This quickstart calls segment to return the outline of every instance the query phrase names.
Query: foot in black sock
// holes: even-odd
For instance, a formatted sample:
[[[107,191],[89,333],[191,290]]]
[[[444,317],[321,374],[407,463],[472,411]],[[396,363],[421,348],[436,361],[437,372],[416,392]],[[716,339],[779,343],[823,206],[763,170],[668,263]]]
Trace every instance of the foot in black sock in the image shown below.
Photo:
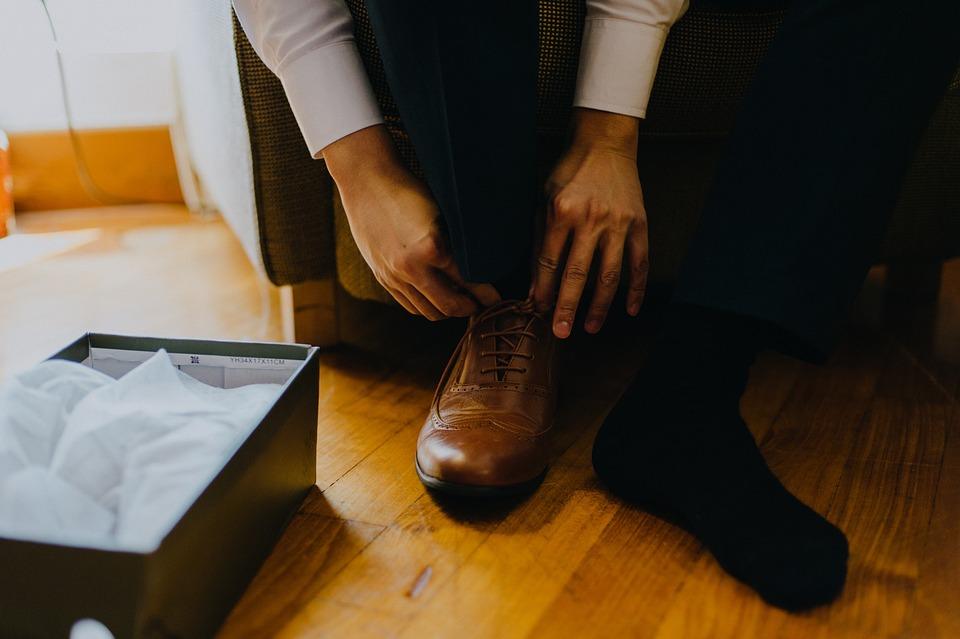
[[[739,401],[746,384],[748,370],[758,351],[765,346],[763,326],[757,321],[693,306],[676,306],[668,316],[668,325],[654,346],[644,370],[608,416],[595,441],[592,462],[599,477],[615,494],[674,520],[702,541],[726,571],[751,587],[768,603],[789,610],[802,610],[830,602],[841,593],[845,579],[849,545],[842,532],[787,491],[768,468],[739,413]]]

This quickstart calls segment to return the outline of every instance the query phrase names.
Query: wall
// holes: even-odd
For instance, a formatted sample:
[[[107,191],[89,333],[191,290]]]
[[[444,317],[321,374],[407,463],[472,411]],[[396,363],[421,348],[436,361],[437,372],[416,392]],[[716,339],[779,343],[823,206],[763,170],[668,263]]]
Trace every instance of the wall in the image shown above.
[[[0,128],[10,135],[15,207],[21,211],[84,207],[128,201],[163,202],[182,201],[168,129],[177,112],[174,63],[176,2],[147,2],[143,0],[48,0],[63,59],[71,115],[95,188],[82,181],[69,135],[53,37],[40,0],[0,0]]]
[[[171,122],[175,113],[175,97],[172,53],[175,40],[175,2],[136,0],[47,0],[61,41],[72,110],[77,128],[104,128],[158,125]],[[0,0],[0,127],[9,131],[37,131],[65,128],[65,120],[51,34],[39,0]]]

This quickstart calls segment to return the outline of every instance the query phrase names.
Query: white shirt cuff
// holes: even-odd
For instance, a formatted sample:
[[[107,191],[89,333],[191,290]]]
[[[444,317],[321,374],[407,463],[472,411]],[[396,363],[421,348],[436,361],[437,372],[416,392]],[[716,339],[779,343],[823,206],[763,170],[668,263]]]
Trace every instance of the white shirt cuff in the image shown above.
[[[339,139],[361,129],[384,122],[378,105],[354,41],[341,41],[308,52],[278,69],[278,74],[295,117],[311,154],[315,158],[320,158],[325,147]]]
[[[667,35],[667,28],[624,20],[605,18],[596,18],[585,21],[574,106],[594,109],[644,118],[663,45]]]

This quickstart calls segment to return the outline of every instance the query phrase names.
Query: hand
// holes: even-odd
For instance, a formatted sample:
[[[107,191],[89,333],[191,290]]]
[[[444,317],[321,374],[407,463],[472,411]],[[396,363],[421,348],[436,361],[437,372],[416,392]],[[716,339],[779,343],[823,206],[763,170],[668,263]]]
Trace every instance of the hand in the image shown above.
[[[554,305],[553,332],[559,338],[569,337],[595,253],[599,252],[600,260],[594,296],[587,312],[585,326],[586,332],[595,333],[602,327],[620,281],[623,258],[626,250],[629,267],[629,285],[626,306],[629,315],[638,315],[645,292],[648,268],[647,223],[636,163],[638,121],[632,117],[584,109],[576,109],[574,141],[554,169],[546,184],[547,208],[546,225],[534,276],[533,294],[538,308],[544,312]],[[564,263],[563,256],[569,242],[569,250]]]
[[[442,232],[437,223],[439,211],[426,186],[410,173],[402,163],[384,126],[380,125],[360,130],[328,146],[323,153],[332,176],[337,184],[352,234],[362,255],[380,284],[410,313],[424,316],[433,321],[449,317],[469,316],[482,307],[499,302],[499,295],[491,284],[473,284],[464,281],[448,249]]]

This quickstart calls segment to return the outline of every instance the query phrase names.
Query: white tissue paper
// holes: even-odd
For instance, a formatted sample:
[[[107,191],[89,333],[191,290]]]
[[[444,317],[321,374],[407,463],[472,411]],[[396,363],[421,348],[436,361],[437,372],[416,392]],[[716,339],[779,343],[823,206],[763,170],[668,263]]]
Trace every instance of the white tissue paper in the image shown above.
[[[256,424],[279,393],[279,384],[254,384],[228,389],[217,388],[198,381],[177,369],[163,349],[117,381],[82,364],[56,360],[44,362],[0,386],[0,536],[37,539],[54,539],[134,550],[152,549]]]

